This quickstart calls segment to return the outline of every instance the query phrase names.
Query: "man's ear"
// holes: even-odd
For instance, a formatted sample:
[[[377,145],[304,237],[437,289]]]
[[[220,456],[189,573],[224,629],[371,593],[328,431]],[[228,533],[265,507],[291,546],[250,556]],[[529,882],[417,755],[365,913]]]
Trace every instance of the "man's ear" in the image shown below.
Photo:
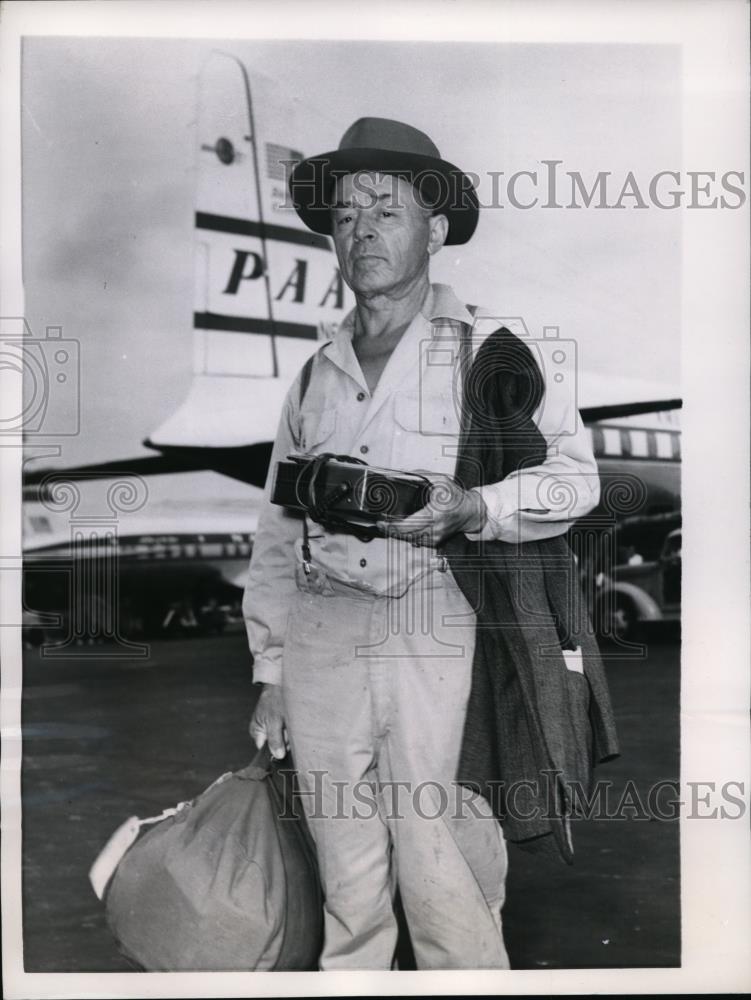
[[[446,216],[442,214],[437,214],[430,217],[429,222],[429,230],[428,253],[433,254],[440,250],[446,240],[448,233],[449,224]]]

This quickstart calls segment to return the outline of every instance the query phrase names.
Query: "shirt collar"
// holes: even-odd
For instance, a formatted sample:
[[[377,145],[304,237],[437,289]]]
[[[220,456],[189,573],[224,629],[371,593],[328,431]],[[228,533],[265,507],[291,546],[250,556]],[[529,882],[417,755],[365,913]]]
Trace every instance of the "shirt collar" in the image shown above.
[[[463,323],[471,326],[474,318],[465,305],[460,302],[450,285],[432,282],[419,313],[432,325],[441,320],[448,320]],[[343,346],[344,341],[352,341],[356,311],[355,306],[342,321],[332,339],[332,343],[338,346]]]
[[[469,325],[473,325],[473,317],[465,305],[458,299],[450,285],[434,283],[430,287],[421,311],[427,320],[434,323],[439,320],[452,320]]]

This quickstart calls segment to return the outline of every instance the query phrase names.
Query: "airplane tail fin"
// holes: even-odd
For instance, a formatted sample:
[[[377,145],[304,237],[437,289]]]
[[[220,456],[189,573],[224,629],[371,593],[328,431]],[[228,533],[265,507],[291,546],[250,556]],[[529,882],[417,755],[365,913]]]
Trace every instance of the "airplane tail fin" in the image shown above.
[[[330,239],[307,230],[292,207],[287,189],[288,173],[304,154],[332,140],[332,125],[314,111],[283,95],[274,81],[248,71],[236,57],[218,51],[211,54],[200,73],[196,140],[197,180],[194,244],[193,381],[186,401],[148,438],[147,445],[161,449],[180,447],[238,448],[273,439],[282,402],[291,380],[318,343],[333,331],[350,305]]]

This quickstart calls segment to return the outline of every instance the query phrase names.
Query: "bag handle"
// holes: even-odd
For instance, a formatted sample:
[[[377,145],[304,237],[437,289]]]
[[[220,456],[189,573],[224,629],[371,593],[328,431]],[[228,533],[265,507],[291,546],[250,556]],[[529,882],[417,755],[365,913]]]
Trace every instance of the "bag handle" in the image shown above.
[[[249,764],[244,768],[236,772],[237,777],[253,780],[261,780],[269,774],[274,760],[267,741],[257,752]]]

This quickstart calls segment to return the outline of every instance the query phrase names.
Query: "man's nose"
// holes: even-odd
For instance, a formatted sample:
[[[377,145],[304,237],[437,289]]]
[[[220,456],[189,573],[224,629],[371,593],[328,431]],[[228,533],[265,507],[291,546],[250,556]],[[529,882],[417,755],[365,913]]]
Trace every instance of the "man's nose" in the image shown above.
[[[367,239],[372,239],[375,235],[373,223],[367,212],[361,210],[357,213],[354,230],[354,236],[355,240],[359,241]]]

